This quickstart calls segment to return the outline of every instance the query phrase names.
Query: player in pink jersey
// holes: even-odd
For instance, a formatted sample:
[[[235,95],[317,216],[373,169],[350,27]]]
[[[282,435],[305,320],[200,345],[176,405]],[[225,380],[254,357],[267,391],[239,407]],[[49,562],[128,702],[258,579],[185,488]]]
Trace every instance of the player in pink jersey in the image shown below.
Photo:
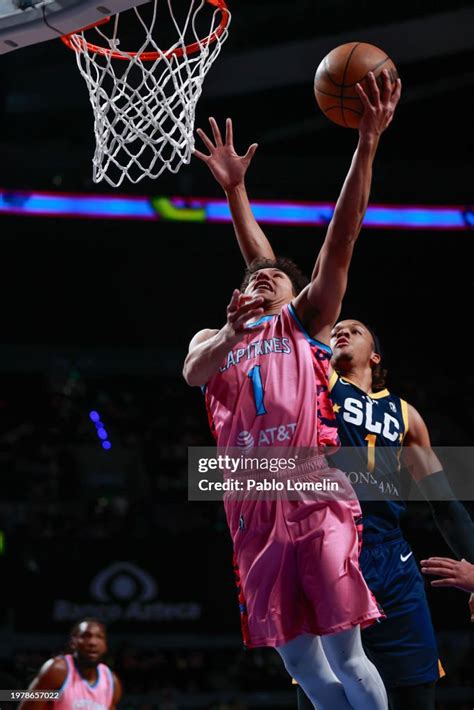
[[[74,710],[75,708],[83,710],[115,710],[122,695],[121,683],[116,675],[101,660],[107,652],[107,642],[106,629],[103,623],[95,619],[84,619],[75,625],[70,634],[70,654],[49,659],[43,666],[28,688],[28,691],[57,690],[61,693],[59,699],[52,701],[39,699],[23,701],[17,710]]]
[[[320,446],[338,446],[338,439],[334,416],[330,408],[324,406],[329,400],[321,394],[327,390],[330,349],[325,344],[310,337],[305,331],[292,304],[283,304],[279,314],[266,315],[249,329],[247,335],[229,351],[216,376],[209,381],[206,391],[206,403],[216,440],[219,447],[238,446],[243,438],[257,446],[313,447]],[[286,275],[288,296],[293,296],[291,283],[287,275],[277,268],[259,270],[250,277],[248,287],[251,293],[270,293],[278,288]],[[231,307],[241,298],[236,290]],[[288,260],[277,262],[288,270]],[[319,407],[315,407],[315,396],[319,394]],[[265,405],[271,401],[271,408]]]
[[[280,260],[253,264],[242,292],[235,290],[227,310],[227,322],[220,330],[203,330],[192,339],[183,374],[188,384],[206,386],[206,398],[211,426],[219,446],[254,445],[319,446],[334,443],[331,418],[321,411],[328,399],[329,333],[339,313],[353,249],[366,210],[371,183],[372,165],[380,136],[391,121],[401,90],[399,81],[392,87],[385,73],[381,92],[370,74],[371,99],[357,86],[365,111],[359,129],[359,142],[309,284],[300,291],[288,263]],[[363,653],[359,629],[380,616],[358,567],[358,541],[353,512],[361,513],[354,501],[245,500],[240,503],[231,497],[226,500],[226,511],[234,544],[244,635],[247,646],[276,646],[286,666],[320,710],[327,708],[375,710],[388,707],[381,678]],[[243,181],[232,182],[233,173],[240,178],[255,152],[256,144],[242,158],[233,151],[232,124],[228,119],[225,145],[214,119],[210,119],[215,143],[199,132],[211,154],[195,153],[206,162],[227,195],[239,241],[244,252],[248,246],[239,238],[255,225]],[[308,475],[319,476],[316,466]]]

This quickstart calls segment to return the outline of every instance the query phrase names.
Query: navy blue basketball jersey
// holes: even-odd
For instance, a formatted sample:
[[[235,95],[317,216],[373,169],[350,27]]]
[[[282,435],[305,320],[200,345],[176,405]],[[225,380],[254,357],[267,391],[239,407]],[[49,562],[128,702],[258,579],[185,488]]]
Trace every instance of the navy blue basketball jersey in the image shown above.
[[[406,402],[386,389],[369,395],[349,380],[333,373],[330,379],[330,394],[337,423],[342,449],[331,457],[332,462],[347,474],[360,500],[363,516],[364,533],[383,533],[398,527],[400,518],[406,507],[403,501],[402,484],[400,473],[400,458],[403,441],[408,428],[408,407]]]

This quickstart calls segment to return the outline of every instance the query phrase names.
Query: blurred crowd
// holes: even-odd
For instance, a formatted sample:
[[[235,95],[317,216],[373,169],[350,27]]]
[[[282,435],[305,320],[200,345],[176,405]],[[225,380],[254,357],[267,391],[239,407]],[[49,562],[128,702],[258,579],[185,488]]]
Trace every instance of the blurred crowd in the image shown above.
[[[187,498],[187,446],[212,445],[200,393],[188,390],[181,378],[88,378],[87,385],[75,370],[62,377],[10,376],[0,383],[0,464],[2,472],[2,501],[0,511],[2,529],[35,538],[53,538],[64,534],[69,537],[106,538],[125,530],[128,535],[145,536],[157,528],[172,531],[183,524],[177,511]],[[187,529],[209,525],[210,517],[220,524],[221,512],[218,506],[204,504],[188,507],[186,514]],[[89,415],[97,411],[112,447],[105,450]]]

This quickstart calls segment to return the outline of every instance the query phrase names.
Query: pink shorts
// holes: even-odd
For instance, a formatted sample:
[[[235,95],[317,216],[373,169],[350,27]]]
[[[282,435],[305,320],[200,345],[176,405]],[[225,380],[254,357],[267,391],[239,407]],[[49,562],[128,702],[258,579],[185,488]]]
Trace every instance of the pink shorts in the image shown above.
[[[225,509],[234,547],[234,563],[239,595],[243,637],[246,647],[280,646],[302,634],[326,635],[346,630],[358,625],[365,628],[384,616],[362,575],[358,561],[360,546],[360,526],[356,521],[362,514],[357,500],[236,500],[231,496],[225,500]]]

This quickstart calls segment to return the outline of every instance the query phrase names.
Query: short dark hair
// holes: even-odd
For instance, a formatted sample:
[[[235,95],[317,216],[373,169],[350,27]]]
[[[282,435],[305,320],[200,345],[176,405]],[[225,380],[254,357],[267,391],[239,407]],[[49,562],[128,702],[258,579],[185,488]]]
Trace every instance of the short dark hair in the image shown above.
[[[284,257],[276,257],[275,259],[261,258],[253,260],[244,273],[244,277],[239,290],[244,291],[248,285],[251,277],[256,272],[265,268],[275,268],[285,273],[289,278],[292,284],[294,295],[298,295],[306,286],[309,282],[309,280],[296,264],[291,259]]]
[[[382,361],[372,367],[372,390],[376,392],[384,389],[386,385],[387,369],[383,368]],[[370,325],[363,323],[373,339],[373,350],[383,358],[383,353],[380,340],[375,331]]]
[[[84,617],[75,623],[73,627],[71,628],[69,636],[71,638],[78,635],[81,624],[86,623],[91,624],[95,624],[101,626],[106,635],[107,631],[105,623],[99,619],[94,617]]]

